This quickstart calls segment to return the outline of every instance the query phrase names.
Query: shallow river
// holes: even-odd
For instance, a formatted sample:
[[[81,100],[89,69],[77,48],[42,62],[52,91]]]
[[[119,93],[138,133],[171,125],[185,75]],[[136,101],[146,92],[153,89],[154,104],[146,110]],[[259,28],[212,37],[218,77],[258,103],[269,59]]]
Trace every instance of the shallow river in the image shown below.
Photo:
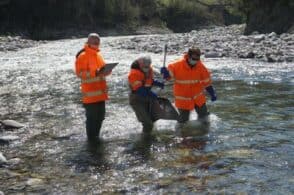
[[[107,117],[103,125],[101,135],[104,141],[98,145],[87,145],[84,123],[85,119],[84,110],[80,102],[79,81],[74,74],[74,55],[83,45],[84,39],[56,41],[15,52],[0,53],[0,120],[13,119],[25,124],[26,128],[10,131],[0,131],[0,135],[17,135],[20,139],[0,147],[1,151],[8,159],[19,158],[20,162],[0,167],[0,190],[7,194],[24,192],[49,194],[121,193],[148,194],[193,193],[235,193],[242,192],[250,194],[294,194],[294,88],[294,63],[270,63],[233,59],[204,59],[204,63],[212,71],[214,83],[219,99],[216,103],[207,102],[211,113],[209,131],[205,137],[183,137],[175,133],[175,122],[162,120],[158,121],[152,138],[144,139],[141,135],[142,129],[128,103],[128,94],[127,75],[130,63],[141,54],[132,51],[112,49],[109,45],[113,40],[124,39],[129,37],[111,37],[102,39],[102,52],[107,62],[120,61],[119,65],[108,79],[111,100],[107,103]],[[151,54],[155,68],[159,69],[162,62],[162,54]],[[168,86],[162,94],[172,100],[170,89]],[[169,61],[177,56],[168,56]],[[191,118],[197,118],[194,113]]]

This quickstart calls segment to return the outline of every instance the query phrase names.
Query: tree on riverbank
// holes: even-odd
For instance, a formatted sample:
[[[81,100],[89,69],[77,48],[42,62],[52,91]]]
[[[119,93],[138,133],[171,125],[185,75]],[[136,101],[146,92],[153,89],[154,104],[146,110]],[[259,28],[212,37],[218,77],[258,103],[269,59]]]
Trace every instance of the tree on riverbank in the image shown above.
[[[211,8],[193,0],[102,0],[65,0],[61,1],[55,0],[28,0],[24,1],[12,0],[0,0],[0,14],[1,32],[25,32],[30,36],[37,39],[47,38],[51,38],[50,32],[70,29],[74,29],[78,30],[83,29],[87,30],[94,29],[117,29],[129,31],[134,31],[138,26],[147,25],[162,27],[166,26],[177,32],[189,31],[203,25],[220,24],[224,24],[224,14],[230,14],[224,9]],[[214,3],[214,1],[204,1],[208,3]],[[239,18],[237,22],[241,22],[241,18]],[[52,39],[56,36],[54,33]]]
[[[279,33],[286,31],[293,25],[288,21],[294,21],[293,16],[294,2],[290,0],[281,0],[277,1],[273,0],[64,0],[60,1],[56,0],[0,0],[0,31],[2,34],[14,32],[18,34],[21,33],[35,39],[55,39],[63,36],[60,32],[70,31],[73,34],[82,30],[86,31],[97,30],[114,29],[122,33],[134,33],[138,27],[146,25],[146,26],[167,27],[175,32],[184,32],[210,25],[227,25],[237,23],[245,22],[245,14],[247,17],[247,33],[257,30],[261,32],[275,31]]]
[[[245,12],[247,16],[247,20],[246,22],[247,26],[245,30],[245,34],[249,34],[253,32],[253,31],[257,31],[261,33],[266,33],[275,32],[279,34],[288,31],[292,28],[292,31],[294,31],[294,0],[242,0],[240,8]]]

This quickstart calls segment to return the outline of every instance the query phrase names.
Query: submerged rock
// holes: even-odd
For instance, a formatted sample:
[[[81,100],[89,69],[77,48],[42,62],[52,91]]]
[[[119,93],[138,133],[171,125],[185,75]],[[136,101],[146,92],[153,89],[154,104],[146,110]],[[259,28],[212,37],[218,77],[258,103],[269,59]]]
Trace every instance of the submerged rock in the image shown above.
[[[13,159],[9,159],[7,162],[12,165],[16,165],[20,163],[21,161],[21,159],[19,158],[11,158]]]
[[[0,136],[0,145],[9,145],[10,142],[13,141],[21,139],[18,137],[20,136],[8,135],[3,135],[5,136]]]
[[[8,163],[7,162],[7,160],[5,156],[0,152],[0,165]]]
[[[37,187],[38,187],[44,184],[44,181],[41,179],[35,178],[31,178],[27,180],[26,185],[32,187],[32,188]]]
[[[2,120],[4,121],[0,121],[6,128],[21,128],[25,126],[25,125],[16,121],[12,120]]]

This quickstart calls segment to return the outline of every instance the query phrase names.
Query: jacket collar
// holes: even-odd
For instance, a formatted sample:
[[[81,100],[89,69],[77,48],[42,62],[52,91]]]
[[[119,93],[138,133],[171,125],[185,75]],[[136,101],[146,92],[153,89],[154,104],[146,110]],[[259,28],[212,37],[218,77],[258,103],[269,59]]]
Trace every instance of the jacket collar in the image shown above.
[[[87,53],[95,54],[100,51],[99,47],[98,49],[94,49],[88,46],[90,45],[86,44],[85,44],[84,48]]]

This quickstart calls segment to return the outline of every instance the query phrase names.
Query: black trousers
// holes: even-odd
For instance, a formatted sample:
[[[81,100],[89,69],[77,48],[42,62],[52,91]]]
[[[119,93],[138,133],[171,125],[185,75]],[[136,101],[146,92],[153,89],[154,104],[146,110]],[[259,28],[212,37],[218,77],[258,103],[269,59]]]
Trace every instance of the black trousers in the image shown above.
[[[99,138],[100,131],[103,121],[105,118],[105,101],[100,102],[87,104],[84,104],[84,107],[86,111],[86,129],[88,140],[95,140]]]
[[[156,120],[155,116],[153,115],[151,105],[152,107],[152,99],[148,97],[142,97],[136,94],[132,93],[131,93],[129,98],[129,102],[136,115],[137,119],[142,123],[144,133],[149,133],[151,132],[153,128],[153,124]]]
[[[196,111],[198,115],[198,119],[205,119],[209,114],[206,104],[202,105],[201,107],[195,106],[195,111]],[[189,120],[190,112],[191,111],[187,110],[179,109],[179,117],[178,122],[180,123],[184,123],[188,121]]]

